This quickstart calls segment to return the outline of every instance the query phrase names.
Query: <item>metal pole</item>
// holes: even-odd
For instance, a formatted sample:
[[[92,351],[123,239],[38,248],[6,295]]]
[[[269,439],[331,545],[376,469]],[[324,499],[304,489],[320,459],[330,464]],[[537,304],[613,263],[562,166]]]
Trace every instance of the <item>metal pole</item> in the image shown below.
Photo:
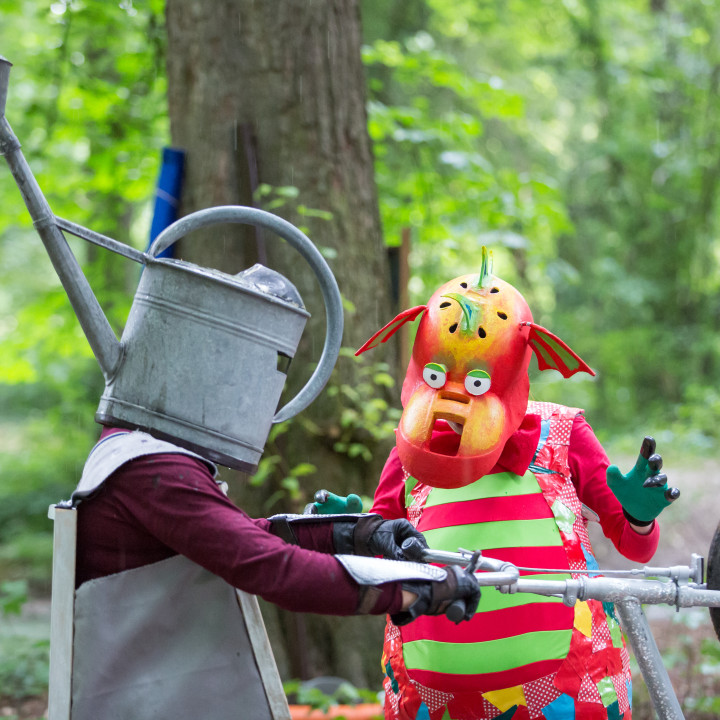
[[[274,720],[291,720],[288,703],[263,620],[257,597],[236,589],[236,594],[243,616],[248,636],[261,677],[271,715]]]
[[[648,689],[655,712],[660,720],[684,720],[684,715],[673,689],[669,677],[639,601],[635,598],[631,597],[615,603],[621,622],[622,628],[630,642],[636,660]]]
[[[122,359],[122,348],[104,314],[66,240],[20,149],[20,144],[5,117],[5,109],[11,63],[0,55],[0,154],[5,157],[31,216],[36,230],[41,238],[104,374],[106,381],[112,378]]]
[[[73,640],[77,523],[77,511],[73,508],[50,506],[49,515],[54,521],[54,534],[51,611],[48,716],[50,720],[71,720],[71,702],[73,651]]]
[[[111,379],[122,357],[121,347],[67,242],[57,225],[54,216],[18,146],[4,152],[5,157],[33,220],[35,229],[40,236],[73,307],[106,379]],[[12,132],[4,118],[0,118],[0,131],[3,141],[7,140]]]

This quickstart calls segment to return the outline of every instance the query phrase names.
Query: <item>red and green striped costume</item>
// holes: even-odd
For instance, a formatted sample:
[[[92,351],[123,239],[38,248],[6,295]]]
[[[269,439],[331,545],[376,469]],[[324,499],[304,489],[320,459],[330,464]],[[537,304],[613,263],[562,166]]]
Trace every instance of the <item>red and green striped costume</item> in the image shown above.
[[[476,720],[495,718],[564,720],[630,718],[628,702],[630,682],[628,658],[612,609],[596,601],[582,602],[569,609],[559,599],[522,593],[502,594],[493,588],[484,588],[475,618],[456,626],[444,617],[422,617],[400,629],[388,621],[383,659],[386,676],[386,718],[405,720]],[[596,569],[580,501],[570,477],[567,452],[576,409],[543,403],[531,403],[527,412],[542,416],[540,443],[530,467],[522,476],[507,471],[489,475],[459,489],[435,489],[405,477],[405,503],[407,516],[425,535],[431,548],[444,550],[481,549],[486,556],[510,561],[521,567],[558,569],[566,573],[542,574],[543,579],[569,578],[574,570]],[[534,573],[523,570],[522,575],[532,577]]]

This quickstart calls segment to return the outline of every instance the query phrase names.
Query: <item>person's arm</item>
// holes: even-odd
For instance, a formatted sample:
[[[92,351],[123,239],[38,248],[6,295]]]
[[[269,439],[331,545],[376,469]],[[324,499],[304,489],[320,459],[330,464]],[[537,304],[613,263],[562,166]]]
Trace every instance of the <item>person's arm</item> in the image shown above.
[[[607,485],[606,474],[609,463],[607,456],[591,427],[582,415],[578,415],[574,421],[570,439],[568,460],[574,483],[581,501],[598,515],[604,534],[611,540],[618,551],[630,560],[642,563],[648,562],[656,552],[659,540],[659,527],[656,521],[646,526],[633,526],[626,518],[620,503]]]
[[[331,554],[288,544],[268,531],[268,520],[253,520],[222,493],[203,464],[181,455],[154,455],[128,464],[107,481],[128,520],[137,522],[162,543],[226,580],[231,585],[294,611],[346,615],[355,614],[360,604],[362,591]],[[382,586],[375,602],[366,612],[381,614],[398,610],[402,605],[402,590],[398,583],[389,583]],[[314,539],[308,534],[308,545],[324,550],[330,549],[331,538],[319,534]]]
[[[130,462],[106,482],[111,484],[115,502],[129,521],[138,523],[162,543],[219,576],[235,587],[260,596],[289,610],[337,615],[402,613],[405,620],[424,614],[437,614],[455,599],[467,599],[468,618],[474,613],[480,591],[474,578],[448,572],[432,578],[408,564],[403,565],[404,580],[388,581],[386,569],[390,566],[379,560],[380,566],[358,565],[347,559],[342,563],[333,555],[289,544],[268,531],[268,520],[254,520],[232,503],[219,489],[204,465],[185,456],[157,455]],[[318,547],[327,545],[328,536],[320,537]]]
[[[405,477],[396,447],[393,447],[382,471],[374,496],[371,512],[377,513],[386,519],[393,519],[406,518],[405,499]]]

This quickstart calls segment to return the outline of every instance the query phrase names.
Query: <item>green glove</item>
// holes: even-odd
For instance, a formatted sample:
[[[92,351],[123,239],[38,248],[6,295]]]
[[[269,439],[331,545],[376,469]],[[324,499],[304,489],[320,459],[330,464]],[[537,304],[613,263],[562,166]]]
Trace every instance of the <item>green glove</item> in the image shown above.
[[[346,497],[339,496],[326,490],[320,490],[315,493],[312,514],[331,514],[362,513],[362,500],[357,494],[350,494]]]
[[[623,475],[615,464],[608,467],[606,475],[608,485],[619,501],[629,522],[635,525],[642,526],[651,524],[661,511],[679,497],[680,491],[676,488],[668,487],[666,474],[660,472],[662,465],[662,457],[655,453],[656,442],[652,437],[645,437],[635,466],[627,475]]]

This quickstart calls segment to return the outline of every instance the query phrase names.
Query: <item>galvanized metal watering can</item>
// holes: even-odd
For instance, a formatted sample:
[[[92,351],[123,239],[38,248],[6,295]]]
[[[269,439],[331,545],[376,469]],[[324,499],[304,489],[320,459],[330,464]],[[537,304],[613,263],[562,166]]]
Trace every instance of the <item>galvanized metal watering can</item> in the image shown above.
[[[160,234],[146,253],[58,217],[53,214],[21,152],[20,145],[4,116],[11,63],[0,56],[0,152],[8,163],[39,233],[104,374],[106,385],[95,418],[100,423],[147,430],[197,452],[221,464],[251,472],[257,468],[272,423],[289,419],[309,405],[327,383],[339,351],[343,324],[342,303],[335,278],[316,247],[299,229],[275,215],[249,207],[225,206],[200,211],[180,219]],[[234,276],[174,259],[156,257],[165,249],[195,229],[219,223],[243,223],[263,226],[283,238],[307,260],[320,284],[326,311],[326,338],[318,366],[296,397],[276,412],[286,377],[284,370],[295,353],[308,315],[294,286],[280,274],[259,266]],[[63,230],[145,265],[121,341],[116,337],[66,241]]]

